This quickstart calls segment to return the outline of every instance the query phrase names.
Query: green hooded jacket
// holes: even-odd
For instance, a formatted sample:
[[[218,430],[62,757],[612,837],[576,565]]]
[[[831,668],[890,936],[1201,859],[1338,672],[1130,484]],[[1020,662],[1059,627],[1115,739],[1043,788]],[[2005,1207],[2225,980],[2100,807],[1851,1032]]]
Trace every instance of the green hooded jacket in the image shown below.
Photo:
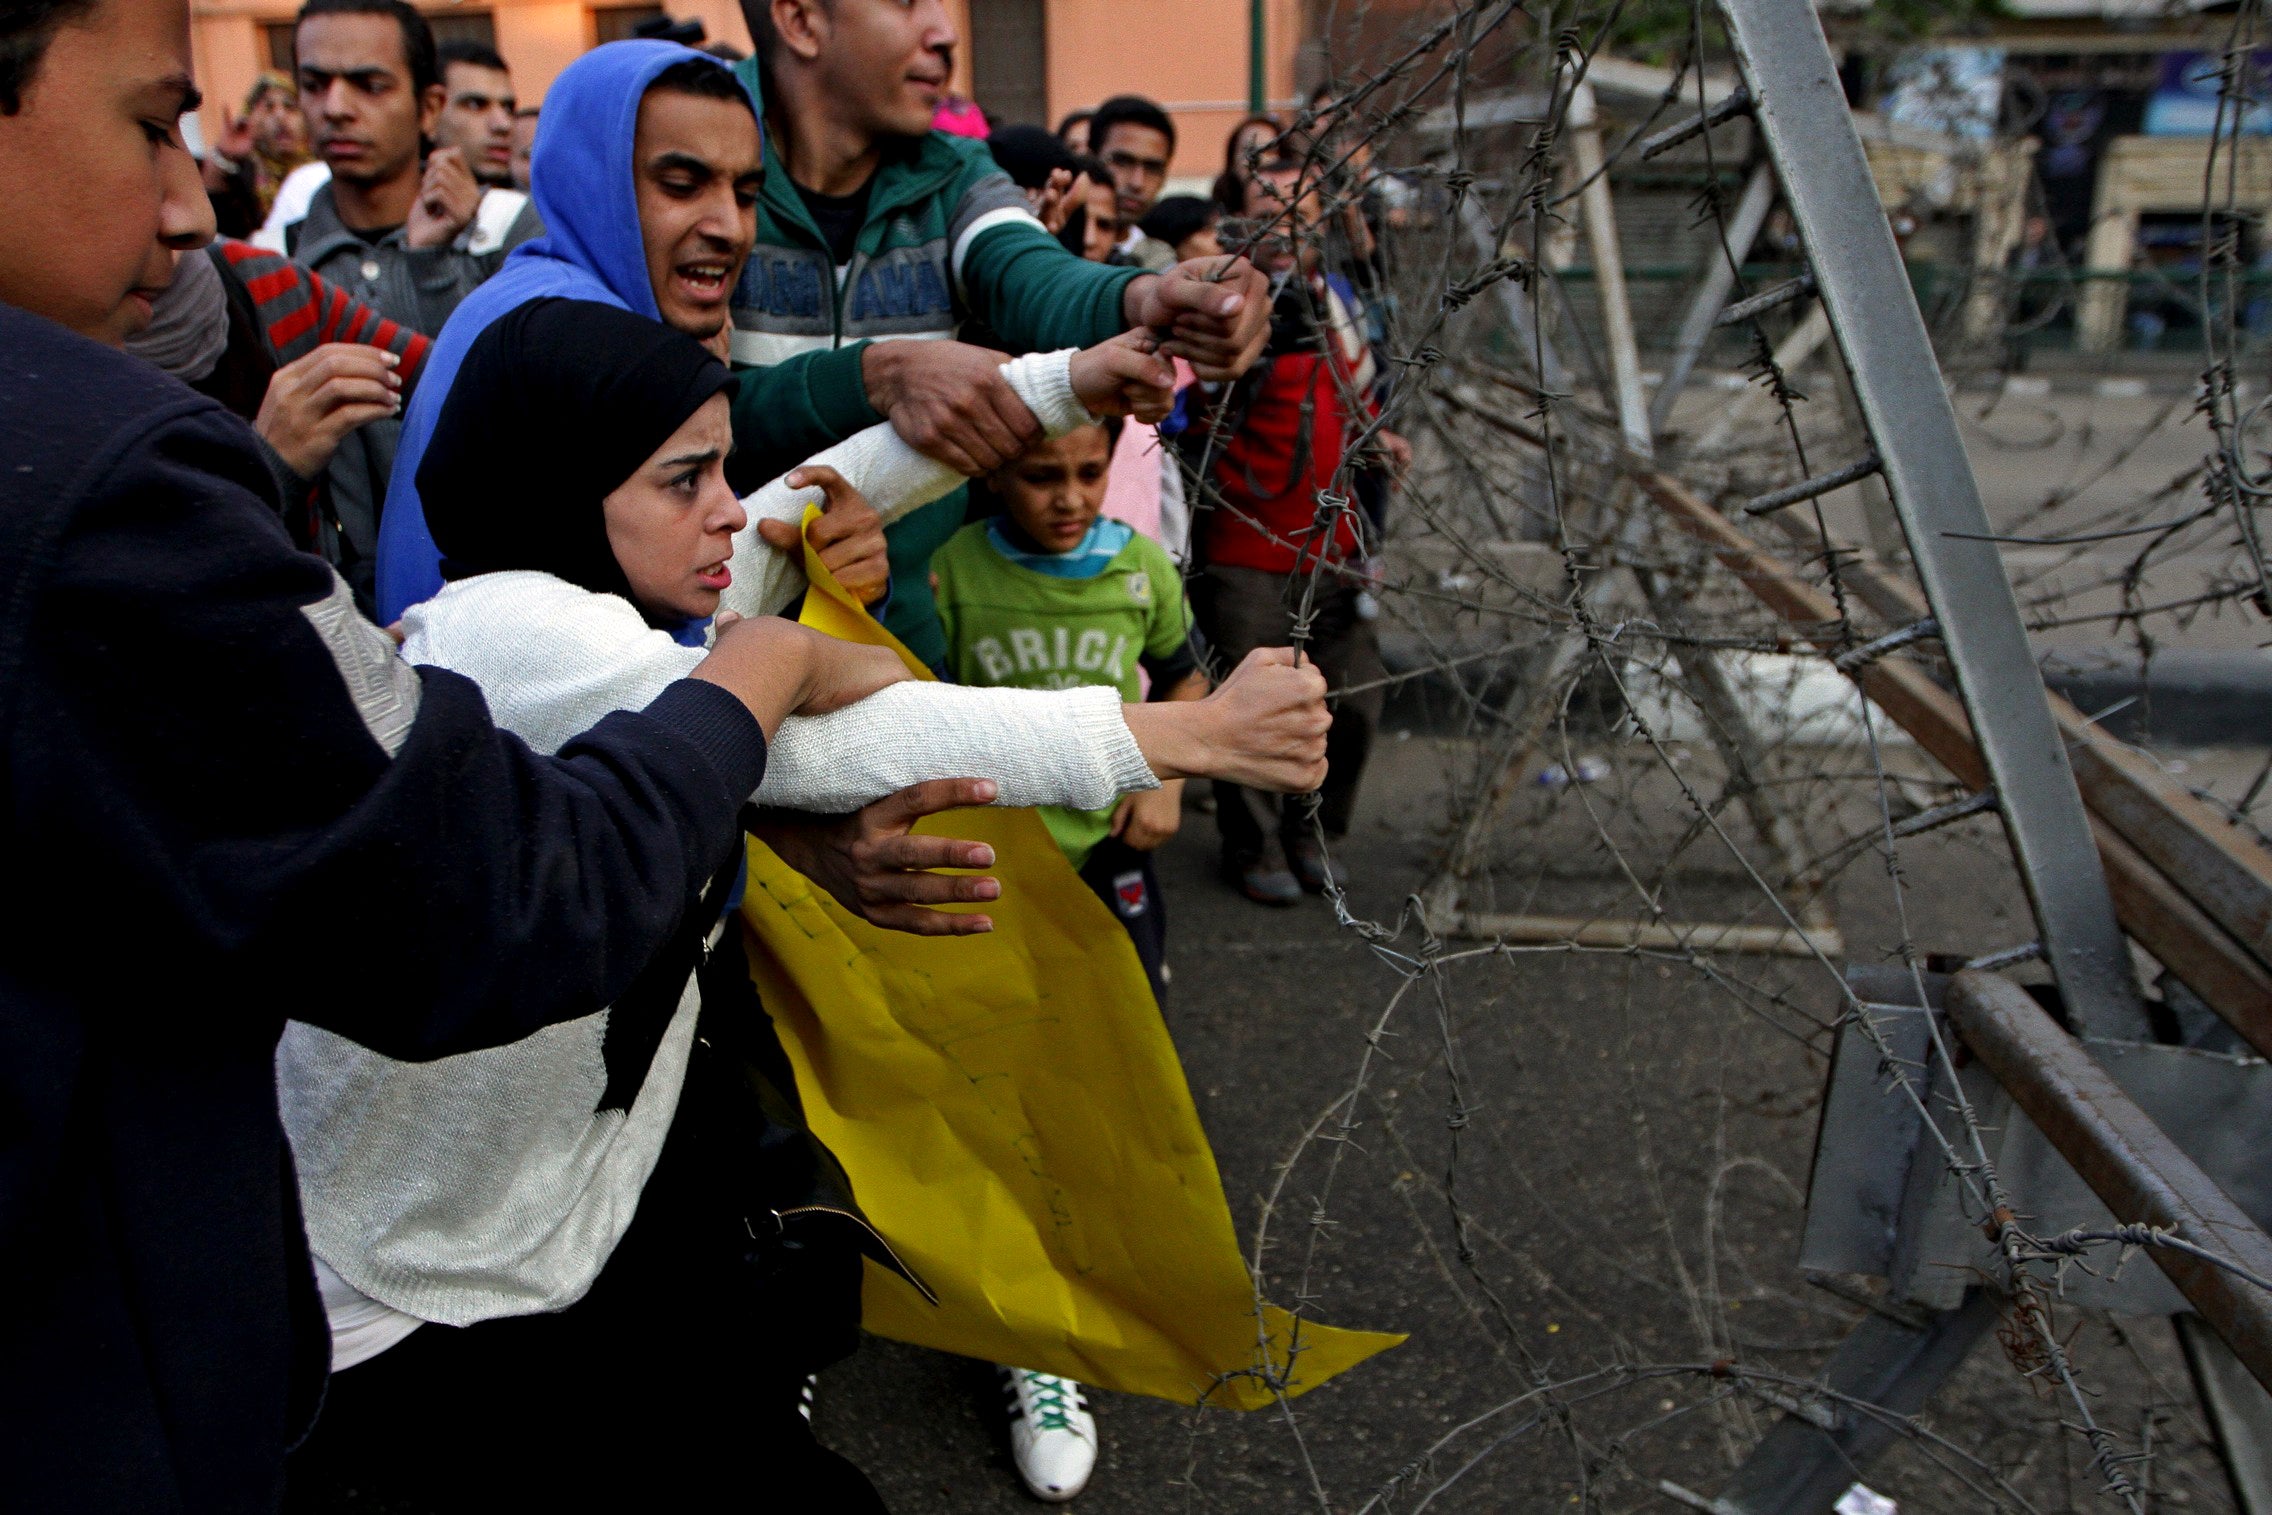
[[[734,404],[737,435],[765,436],[769,446],[748,456],[733,482],[745,491],[822,447],[885,419],[867,402],[860,351],[871,339],[953,339],[975,322],[1012,353],[1094,345],[1126,330],[1124,291],[1143,271],[1088,263],[1069,252],[1033,217],[1022,191],[1001,171],[982,142],[935,132],[888,145],[871,184],[867,212],[851,263],[837,269],[767,131],[756,241],[733,299],[732,358],[746,372]],[[935,667],[947,650],[929,586],[929,557],[963,525],[967,492],[960,490],[887,528],[894,591],[884,622],[918,656]],[[762,99],[757,59],[736,65],[737,76]],[[779,442],[792,438],[812,445],[784,465]]]

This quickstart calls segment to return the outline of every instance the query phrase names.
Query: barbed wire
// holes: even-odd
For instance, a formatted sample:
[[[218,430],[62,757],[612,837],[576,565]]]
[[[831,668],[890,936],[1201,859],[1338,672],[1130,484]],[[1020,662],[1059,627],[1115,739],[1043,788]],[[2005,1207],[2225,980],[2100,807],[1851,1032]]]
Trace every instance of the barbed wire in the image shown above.
[[[1361,595],[1400,654],[1390,672],[1337,693],[1426,690],[1441,767],[1437,871],[1376,920],[1329,878],[1327,905],[1384,990],[1351,1037],[1347,1075],[1284,1145],[1252,1215],[1258,1367],[1293,1462],[1293,1504],[1328,1512],[1510,1507],[1507,1489],[1552,1490],[1576,1509],[1699,1508],[1777,1419],[1877,1431],[1896,1445],[1884,1479],[1906,1508],[2067,1509],[2086,1498],[2142,1514],[2174,1479],[2216,1507],[2209,1437],[2157,1370],[2094,1374],[2094,1354],[2147,1352],[2144,1332],[2068,1302],[2076,1274],[2109,1280],[2139,1251],[2184,1251],[2254,1288],[2272,1285],[2201,1239],[2134,1224],[2044,1230],[2002,1164],[2012,1117],[1930,1014],[1921,1055],[1903,1052],[1889,1010],[1849,983],[1847,964],[1888,964],[1920,1006],[1943,960],[2012,945],[1959,935],[2033,928],[1992,804],[1929,760],[1846,677],[1884,660],[1948,681],[1887,508],[1862,485],[1740,520],[1738,505],[1868,445],[1810,295],[1756,312],[1716,341],[1729,390],[1700,386],[1638,456],[1603,322],[1582,290],[1589,192],[1643,193],[1638,145],[1673,112],[1708,110],[1733,69],[1716,13],[1696,2],[1654,88],[1619,84],[1630,105],[1587,118],[1601,60],[1619,57],[1626,4],[1446,0],[1405,10],[1404,36],[1384,43],[1385,7],[1325,5],[1319,15],[1328,88],[1243,162],[1249,176],[1291,161],[1289,189],[1236,227],[1236,250],[1294,254],[1280,310],[1290,330],[1364,335],[1379,367],[1329,361],[1330,407],[1312,396],[1295,461],[1339,449],[1301,530],[1278,528],[1224,495],[1220,478],[1246,396],[1216,392],[1175,453],[1197,516],[1219,511],[1293,556],[1285,607],[1296,647]],[[2218,119],[2206,145],[2190,311],[2202,328],[2200,385],[2105,438],[2012,382],[2033,338],[2083,314],[2101,285],[2052,244],[2052,296],[1984,253],[1931,311],[1977,454],[2069,451],[2065,472],[2000,502],[1994,531],[2032,631],[2103,627],[2145,665],[2217,616],[2272,616],[2259,511],[2272,495],[2272,363],[2247,325],[2246,195],[2261,4],[2248,0],[2220,25]],[[1727,1057],[1772,1062],[1797,1115],[1815,1105],[1839,1039],[1863,1049],[1983,1251],[1972,1283],[2001,1299],[2002,1363],[1967,1366],[1962,1412],[1903,1412],[1825,1387],[1805,1365],[1872,1312],[1914,1320],[1919,1306],[1877,1286],[1801,1278],[1795,1253],[1808,1190],[1780,1153],[1742,1145],[1726,1091]],[[1722,1054],[1708,1112],[1668,1139],[1649,1114],[1668,1072],[1636,1051],[1614,1063],[1630,1131],[1633,1184],[1610,1214],[1586,1180],[1537,1172],[1496,1111],[1538,1093],[1480,1031],[1482,1010],[1556,972],[1585,974],[1628,1024],[1659,1014]],[[1304,1317],[1365,1314],[1338,1264],[1381,1196],[1467,1333],[1426,1350],[1491,1389],[1451,1427],[1377,1423],[1387,1461],[1366,1474],[1314,1433],[1358,1400],[1297,1399]],[[1677,170],[1699,253],[1725,261],[1734,303],[1760,292],[1727,188],[1758,162],[1743,121],[1703,131]],[[1643,478],[1655,471],[1760,535],[1756,544],[1829,606],[1811,623],[1778,617],[1722,557],[1668,520]],[[1981,233],[1991,190],[2045,207],[2039,179],[2007,180],[2014,141],[2049,109],[2021,86],[1999,134],[1958,140],[1941,165]],[[1531,1299],[1589,1314],[1588,1364],[1540,1350]],[[2254,844],[2272,759],[2229,800],[2202,790]],[[1385,515],[1366,509],[1394,435],[1416,450]],[[1693,1344],[1682,1352],[1585,1301],[1604,1290]],[[1181,1482],[1187,1509],[1209,1503],[1205,1405]],[[1274,1348],[1260,1308],[1265,1294],[1292,1309],[1293,1337]],[[1328,860],[1341,847],[1313,802],[1303,827]],[[1530,1227],[1590,1278],[1580,1287],[1524,1236]],[[1502,924],[1466,946],[1448,932],[1464,917]],[[2144,459],[2183,455],[2159,481],[2136,480]],[[1343,39],[1362,35],[1366,68],[1343,67]],[[1345,438],[1316,430],[1332,409],[1352,418]],[[1780,956],[1733,952],[1739,929]],[[2034,438],[1997,430],[2047,416]]]

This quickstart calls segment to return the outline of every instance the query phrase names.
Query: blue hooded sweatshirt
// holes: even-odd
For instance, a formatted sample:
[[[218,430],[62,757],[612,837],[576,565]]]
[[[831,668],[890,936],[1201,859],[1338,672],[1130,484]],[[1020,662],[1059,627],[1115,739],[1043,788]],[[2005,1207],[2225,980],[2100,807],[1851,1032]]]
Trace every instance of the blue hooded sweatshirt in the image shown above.
[[[596,301],[659,320],[641,237],[633,159],[637,115],[643,95],[657,74],[690,59],[731,71],[715,58],[669,42],[634,40],[605,44],[579,57],[548,88],[532,160],[532,196],[546,234],[517,248],[495,275],[461,302],[440,333],[405,416],[378,537],[375,596],[382,625],[441,590],[440,555],[425,521],[415,475],[465,354],[489,324],[522,303],[548,297]]]

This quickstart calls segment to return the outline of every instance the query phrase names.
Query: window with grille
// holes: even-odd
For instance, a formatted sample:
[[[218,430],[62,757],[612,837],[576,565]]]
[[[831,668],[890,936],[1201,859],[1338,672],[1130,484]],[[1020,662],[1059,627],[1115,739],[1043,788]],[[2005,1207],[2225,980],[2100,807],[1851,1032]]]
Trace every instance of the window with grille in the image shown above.
[[[977,102],[994,122],[1049,125],[1046,68],[1046,24],[1042,0],[971,0],[969,11],[972,90]]]
[[[455,43],[470,43],[494,50],[496,45],[494,21],[491,13],[486,11],[470,11],[453,7],[447,10],[425,12],[438,47],[445,47]]]
[[[645,22],[666,19],[666,10],[660,5],[594,7],[592,12],[594,45],[633,38],[636,28]]]
[[[295,43],[296,21],[263,24],[269,67],[296,79],[296,48]]]

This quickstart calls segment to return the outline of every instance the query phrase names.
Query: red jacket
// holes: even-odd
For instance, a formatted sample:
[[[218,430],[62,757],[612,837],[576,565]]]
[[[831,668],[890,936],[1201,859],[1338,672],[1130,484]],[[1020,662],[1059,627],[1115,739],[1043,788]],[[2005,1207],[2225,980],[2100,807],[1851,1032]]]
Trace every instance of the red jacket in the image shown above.
[[[1243,379],[1233,400],[1236,415],[1210,475],[1220,500],[1202,514],[1200,546],[1202,561],[1286,574],[1308,571],[1321,551],[1335,563],[1359,551],[1354,502],[1337,512],[1329,543],[1318,528],[1319,495],[1331,490],[1349,444],[1374,413],[1369,396],[1372,364],[1360,328],[1325,279],[1312,276],[1306,284],[1290,280],[1276,300],[1271,342],[1256,370]]]

